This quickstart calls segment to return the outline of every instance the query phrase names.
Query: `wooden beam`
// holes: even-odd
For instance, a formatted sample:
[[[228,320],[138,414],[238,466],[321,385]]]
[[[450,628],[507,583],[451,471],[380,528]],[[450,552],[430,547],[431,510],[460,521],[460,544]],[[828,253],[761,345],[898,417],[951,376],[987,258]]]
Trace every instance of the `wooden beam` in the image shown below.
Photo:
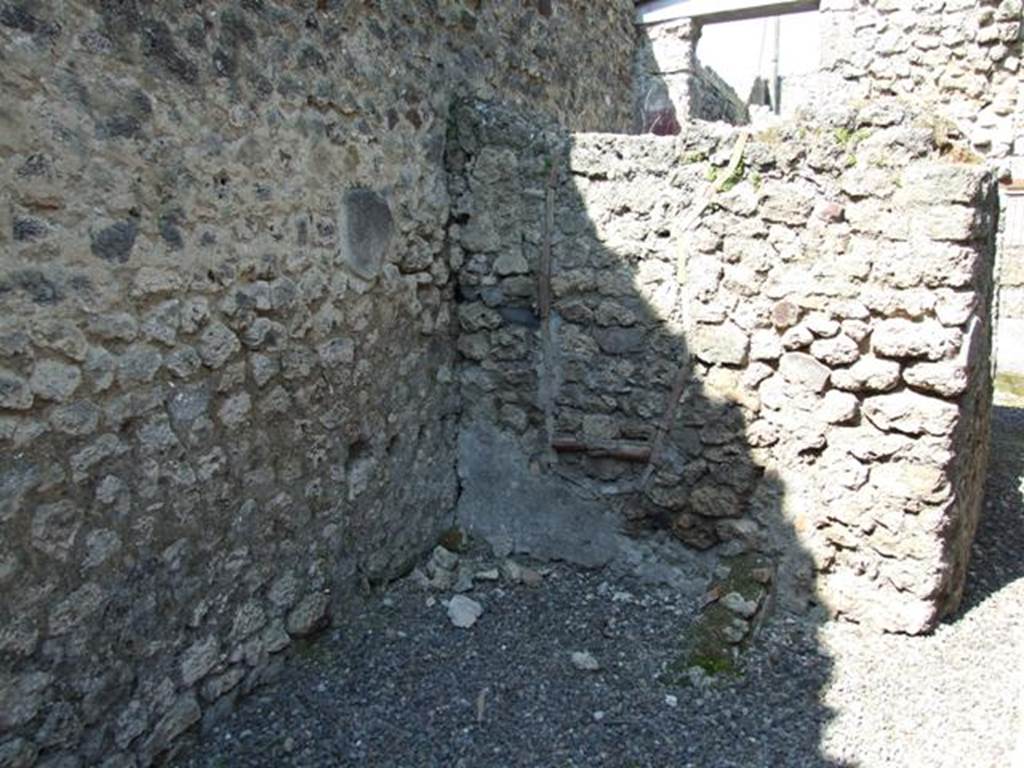
[[[790,14],[818,10],[821,0],[654,0],[649,2],[639,3],[636,10],[636,22],[641,25],[648,25],[686,18],[693,19],[705,24]]]

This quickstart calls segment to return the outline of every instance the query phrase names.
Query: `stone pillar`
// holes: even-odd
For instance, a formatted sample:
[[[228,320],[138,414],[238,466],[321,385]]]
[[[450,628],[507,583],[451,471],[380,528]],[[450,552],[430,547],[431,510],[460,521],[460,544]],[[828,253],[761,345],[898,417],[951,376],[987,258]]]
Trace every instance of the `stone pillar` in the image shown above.
[[[1019,341],[1024,330],[1024,189],[1005,189],[1001,197],[999,264],[999,289],[996,365],[997,372],[1015,384],[1024,379],[1024,352]]]
[[[636,63],[637,110],[640,132],[662,135],[678,134],[680,123],[693,116],[696,91],[697,62],[696,49],[700,34],[700,26],[687,18],[663,24],[642,28]]]

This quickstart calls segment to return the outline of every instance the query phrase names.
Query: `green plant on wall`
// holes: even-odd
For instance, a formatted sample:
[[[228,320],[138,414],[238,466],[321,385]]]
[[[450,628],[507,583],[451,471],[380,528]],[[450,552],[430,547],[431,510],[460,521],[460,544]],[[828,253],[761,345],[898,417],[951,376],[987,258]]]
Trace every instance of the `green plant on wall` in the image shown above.
[[[742,158],[741,158],[736,166],[734,171],[720,184],[720,191],[727,192],[736,186],[745,177],[745,164]]]

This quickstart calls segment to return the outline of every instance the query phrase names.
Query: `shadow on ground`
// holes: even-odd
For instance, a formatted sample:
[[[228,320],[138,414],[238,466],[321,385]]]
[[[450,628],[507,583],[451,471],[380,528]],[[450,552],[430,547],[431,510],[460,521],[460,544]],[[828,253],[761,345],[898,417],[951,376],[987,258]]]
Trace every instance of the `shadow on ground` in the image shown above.
[[[503,581],[480,584],[471,595],[487,608],[477,624],[467,631],[452,628],[440,599],[407,579],[372,597],[326,637],[302,649],[290,661],[285,679],[246,700],[236,712],[214,726],[178,765],[191,768],[229,766],[425,766],[568,768],[572,766],[744,768],[751,766],[836,766],[819,756],[819,739],[828,715],[818,696],[828,679],[829,662],[819,651],[814,631],[806,625],[777,619],[767,628],[750,656],[745,677],[704,686],[664,682],[663,671],[679,653],[679,635],[693,616],[693,607],[681,606],[672,589],[654,589],[595,570],[556,565],[541,569],[546,575],[538,588]],[[581,671],[571,663],[572,652],[587,651],[602,665],[599,671]],[[477,569],[497,565],[488,552],[463,557]]]
[[[1024,404],[1015,406],[995,405],[992,413],[990,462],[983,513],[972,549],[972,554],[962,605],[955,619],[964,615],[1009,584],[1024,577],[1024,497],[1024,491],[1020,479],[1024,474]]]

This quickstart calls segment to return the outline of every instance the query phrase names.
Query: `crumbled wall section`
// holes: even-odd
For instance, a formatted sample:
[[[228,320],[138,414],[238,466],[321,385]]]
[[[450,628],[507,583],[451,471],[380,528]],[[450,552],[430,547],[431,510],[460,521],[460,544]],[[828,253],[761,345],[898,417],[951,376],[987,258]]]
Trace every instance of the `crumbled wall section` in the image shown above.
[[[744,125],[749,123],[749,113],[743,98],[712,68],[698,62],[696,86],[696,97],[697,103],[694,113],[698,119],[710,121],[721,121],[734,125]]]
[[[467,402],[460,434],[472,451],[518,450],[530,472],[563,478],[584,505],[598,499],[620,510],[628,526],[666,525],[691,547],[773,553],[786,600],[819,599],[837,614],[890,631],[924,632],[957,605],[980,506],[991,382],[988,363],[995,199],[992,175],[983,165],[959,164],[941,155],[929,127],[921,127],[895,103],[883,109],[832,113],[819,124],[788,125],[748,139],[737,162],[739,134],[725,126],[691,125],[677,138],[543,133],[485,106],[462,121],[451,185],[458,222],[452,240],[458,247],[460,377]],[[486,437],[481,424],[501,424],[502,438]],[[501,510],[513,517],[518,503],[504,495]],[[546,251],[550,250],[550,281],[545,277]]]
[[[743,99],[713,70],[702,65],[695,54],[700,35],[700,25],[685,19],[677,21],[638,28],[638,41],[634,65],[635,77],[637,128],[639,133],[652,133],[656,135],[674,135],[679,133],[681,124],[694,119],[725,122],[736,125],[749,123],[749,114]]]
[[[456,493],[455,422],[460,403],[453,374],[452,287],[444,240],[449,213],[443,158],[451,100],[474,93],[529,105],[568,127],[626,130],[631,116],[632,5],[629,1],[489,4],[451,0],[378,4],[253,2],[201,3],[0,2],[0,186],[0,764],[148,765],[200,719],[211,721],[273,672],[293,638],[314,632],[357,580],[393,576],[449,523]]]

